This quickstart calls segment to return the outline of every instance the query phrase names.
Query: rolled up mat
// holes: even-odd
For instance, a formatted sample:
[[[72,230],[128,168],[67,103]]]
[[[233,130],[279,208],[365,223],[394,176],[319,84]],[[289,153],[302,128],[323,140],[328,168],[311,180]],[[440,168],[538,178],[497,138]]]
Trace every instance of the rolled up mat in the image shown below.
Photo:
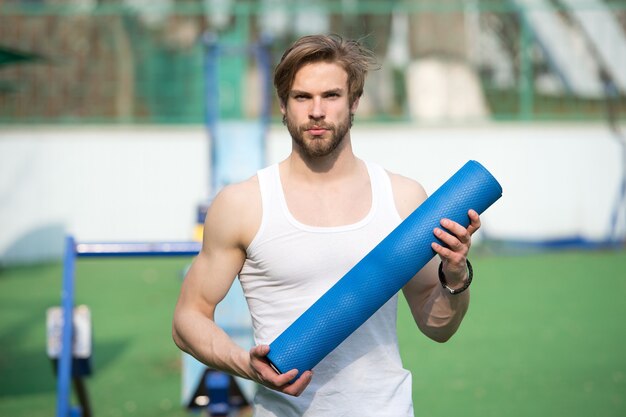
[[[502,196],[502,189],[499,183],[482,165],[475,161],[469,161],[376,246],[270,344],[270,351],[267,357],[274,368],[281,374],[296,368],[300,374],[306,370],[310,370],[367,320],[395,294],[421,269],[436,255],[431,246],[432,241],[438,241],[433,232],[434,227],[440,227],[441,218],[448,218],[464,226],[469,226],[468,210],[472,209],[480,214]]]

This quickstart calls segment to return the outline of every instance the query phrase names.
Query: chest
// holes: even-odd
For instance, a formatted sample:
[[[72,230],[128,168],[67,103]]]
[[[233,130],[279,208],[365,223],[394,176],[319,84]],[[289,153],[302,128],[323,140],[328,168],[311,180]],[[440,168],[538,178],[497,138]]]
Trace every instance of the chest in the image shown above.
[[[255,282],[265,288],[272,287],[274,292],[284,292],[284,299],[293,299],[302,296],[302,305],[310,305],[305,299],[315,300],[347,272],[383,238],[386,231],[382,228],[367,226],[354,230],[319,232],[302,231],[295,228],[270,235],[249,254],[248,262],[260,273]]]
[[[285,187],[284,196],[287,208],[293,218],[303,224],[316,227],[334,227],[354,224],[366,217],[372,208],[373,200],[371,186],[369,180],[350,184],[330,184],[318,187]]]

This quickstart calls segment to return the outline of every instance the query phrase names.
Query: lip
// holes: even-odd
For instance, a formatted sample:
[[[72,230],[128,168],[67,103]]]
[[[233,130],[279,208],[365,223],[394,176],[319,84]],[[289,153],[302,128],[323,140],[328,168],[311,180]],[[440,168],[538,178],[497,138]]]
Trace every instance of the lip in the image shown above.
[[[307,129],[307,132],[315,136],[318,136],[324,134],[327,130],[328,129],[317,127],[312,127],[314,128]]]

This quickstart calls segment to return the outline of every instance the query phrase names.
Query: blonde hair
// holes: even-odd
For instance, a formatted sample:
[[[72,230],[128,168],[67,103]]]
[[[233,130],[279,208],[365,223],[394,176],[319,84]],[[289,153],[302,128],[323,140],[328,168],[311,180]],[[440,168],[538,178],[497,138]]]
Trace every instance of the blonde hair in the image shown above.
[[[316,62],[331,62],[340,65],[346,72],[348,76],[348,93],[350,106],[362,95],[366,76],[369,70],[379,69],[373,52],[363,46],[356,40],[344,40],[338,35],[309,35],[300,38],[288,49],[284,53],[274,72],[274,84],[279,99],[282,105],[286,105],[289,93],[296,74],[304,65]]]

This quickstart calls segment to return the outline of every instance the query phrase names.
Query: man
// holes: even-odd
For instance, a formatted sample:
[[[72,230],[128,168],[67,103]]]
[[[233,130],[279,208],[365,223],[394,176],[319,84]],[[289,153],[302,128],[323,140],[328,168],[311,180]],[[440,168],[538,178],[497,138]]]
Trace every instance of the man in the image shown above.
[[[292,138],[292,152],[284,161],[262,170],[249,180],[226,187],[217,196],[207,214],[202,250],[194,261],[184,281],[174,315],[173,338],[178,346],[212,368],[253,380],[260,384],[255,400],[255,416],[413,416],[410,373],[402,368],[396,338],[397,295],[393,298],[312,370],[305,370],[295,382],[289,383],[300,372],[294,369],[279,376],[265,359],[271,342],[421,203],[426,199],[426,193],[418,183],[356,158],[352,151],[350,129],[362,93],[365,76],[374,63],[371,53],[354,41],[347,41],[335,36],[305,36],[286,51],[276,69],[274,80],[284,121]],[[471,223],[467,229],[446,219],[433,232],[447,247],[435,243],[431,245],[439,256],[422,269],[403,289],[418,328],[430,338],[443,343],[455,333],[468,307],[469,291],[453,293],[455,289],[466,288],[468,281],[467,257],[472,235],[480,226],[478,213],[469,211]],[[256,345],[249,353],[236,345],[214,322],[215,307],[224,297],[238,275],[252,316]],[[447,286],[440,285],[437,269],[440,261]]]

